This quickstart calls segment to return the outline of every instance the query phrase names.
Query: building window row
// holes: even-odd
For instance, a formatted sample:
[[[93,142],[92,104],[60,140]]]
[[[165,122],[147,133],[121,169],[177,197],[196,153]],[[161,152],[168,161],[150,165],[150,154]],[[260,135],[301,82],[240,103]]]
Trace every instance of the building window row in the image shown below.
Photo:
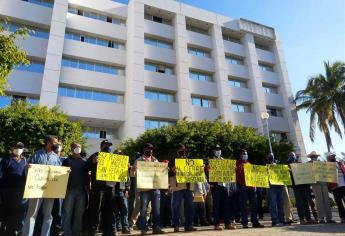
[[[150,62],[145,62],[145,67],[144,65],[145,70],[150,71],[161,73],[169,75],[173,75],[173,68],[165,65],[152,63]]]
[[[244,65],[244,58],[242,57],[230,54],[225,56],[227,62],[231,64],[242,65]]]
[[[268,107],[266,107],[267,111],[267,112],[270,116],[275,117],[283,117],[283,110],[279,108],[273,107],[266,106]]]
[[[193,47],[190,47],[189,45],[188,49],[188,53],[195,56],[202,57],[210,58],[211,57],[210,52],[209,52],[205,50]]]
[[[260,70],[265,71],[274,72],[274,66],[272,65],[260,62],[258,63],[259,67]]]
[[[114,129],[105,128],[93,127],[87,127],[83,134],[84,139],[85,138],[96,139],[118,139],[118,130]]]
[[[192,105],[206,108],[214,108],[216,107],[216,103],[215,100],[207,99],[209,98],[196,97],[192,96]]]
[[[21,65],[15,68],[15,69],[23,71],[33,72],[38,73],[43,73],[44,71],[44,66],[45,68],[44,62],[42,62],[30,60],[30,64],[28,65],[21,64]]]
[[[170,42],[165,41],[158,39],[153,38],[145,36],[144,43],[145,41],[145,44],[160,48],[174,49],[173,48],[173,44]]]
[[[225,34],[223,34],[223,40],[229,41],[234,43],[241,44],[241,40],[240,38],[236,38],[232,36]]]
[[[271,136],[273,140],[278,141],[278,142],[283,140],[287,140],[287,133],[274,131],[272,131],[270,132],[270,136]]]
[[[126,24],[124,20],[101,14],[93,12],[80,9],[73,7],[69,7],[68,10],[69,13],[78,15],[94,19],[99,20],[110,23],[118,25],[125,26]]]
[[[39,103],[39,99],[37,98],[25,96],[17,95],[10,95],[6,96],[0,96],[0,108],[2,108],[6,107],[10,105],[15,101],[20,100],[25,101],[33,105],[37,104]]]
[[[187,24],[186,26],[186,30],[198,33],[200,34],[209,35],[209,34],[208,30],[197,27],[190,25]]]
[[[53,8],[54,4],[54,1],[52,0],[21,0],[23,1],[39,5],[51,8]]]
[[[125,49],[125,45],[122,43],[117,42],[110,40],[105,39],[91,36],[79,34],[78,33],[66,32],[65,37],[67,39],[69,39],[87,43],[98,45],[106,47],[120,49],[124,50]]]
[[[258,49],[264,50],[267,51],[271,51],[269,46],[261,44],[255,43],[255,47]]]
[[[263,84],[263,89],[265,93],[272,94],[278,94],[278,88],[275,86],[274,86]]]
[[[59,96],[76,98],[90,100],[106,102],[115,103],[123,103],[123,96],[121,95],[114,94],[110,93],[97,91],[93,90],[76,88],[69,87],[59,86],[58,92]]]
[[[236,112],[245,113],[250,113],[251,111],[251,105],[249,104],[237,102],[232,102],[232,111]]]
[[[84,70],[94,71],[97,72],[106,73],[114,75],[124,75],[124,69],[108,65],[97,63],[82,60],[67,58],[64,57],[62,60],[62,66],[67,67],[76,68]]]
[[[169,19],[164,18],[156,16],[146,13],[145,12],[144,18],[147,20],[159,23],[168,25],[172,25],[172,21]]]
[[[189,78],[195,80],[203,81],[207,81],[212,82],[213,80],[212,75],[205,73],[197,71],[190,70],[189,74]]]
[[[155,129],[156,128],[160,128],[164,126],[172,126],[176,124],[176,122],[169,121],[165,120],[146,119],[145,120],[145,130]]]
[[[241,88],[248,88],[247,83],[247,81],[233,78],[229,77],[228,81],[230,86],[232,87]]]
[[[150,90],[146,90],[145,93],[145,98],[151,100],[165,102],[171,103],[175,102],[175,96],[173,94],[164,92]]]
[[[20,28],[26,28],[30,31],[27,33],[31,36],[41,38],[48,39],[49,37],[49,31],[47,30],[32,26],[26,25],[10,22],[0,22],[1,23],[2,23],[5,29],[11,32],[15,32],[16,31]]]

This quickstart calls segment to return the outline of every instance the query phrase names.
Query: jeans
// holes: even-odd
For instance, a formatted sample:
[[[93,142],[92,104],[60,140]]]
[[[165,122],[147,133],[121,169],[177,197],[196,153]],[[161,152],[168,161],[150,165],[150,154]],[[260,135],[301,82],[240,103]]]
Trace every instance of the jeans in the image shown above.
[[[89,227],[88,225],[89,230],[97,230],[99,227],[100,220],[100,216],[105,204],[105,190],[91,189],[90,196],[88,213],[88,217]]]
[[[283,223],[285,222],[284,211],[284,186],[278,186],[272,185],[269,190],[269,199],[270,201],[269,206],[270,210],[271,218],[272,223]]]
[[[222,219],[224,220],[224,224],[226,225],[230,224],[230,209],[228,200],[229,196],[227,188],[223,186],[216,185],[211,189],[213,200],[213,222],[215,226],[220,224],[220,220]]]
[[[116,192],[116,198],[118,199],[120,215],[122,229],[127,229],[129,228],[128,215],[128,204],[127,199],[125,196],[124,192],[121,190],[117,191]]]
[[[338,208],[339,216],[341,219],[345,219],[345,211],[344,207],[345,201],[345,186],[340,187],[336,188],[333,191],[334,196],[335,200],[336,203]]]
[[[56,235],[61,231],[62,231],[63,223],[63,203],[64,199],[54,199],[54,202],[52,212],[53,219],[51,227],[51,234]]]
[[[309,208],[308,199],[310,185],[294,185],[293,188],[297,210],[298,216],[300,220],[311,220],[311,216]]]
[[[50,228],[52,223],[53,218],[51,212],[52,214],[53,203],[54,205],[54,199],[47,199],[49,198],[41,199],[34,198],[29,200],[29,204],[22,235],[25,236],[32,236],[34,230],[36,217],[39,210],[42,204],[42,206],[43,222],[41,232],[41,236],[49,236],[50,232]]]
[[[200,223],[202,225],[203,225],[207,224],[206,215],[205,203],[203,202],[194,202],[194,215],[194,224],[197,225]]]
[[[257,201],[256,192],[254,188],[249,188],[242,186],[238,186],[238,191],[240,200],[241,216],[241,221],[242,225],[247,225],[248,223],[247,203],[249,201],[251,212],[251,221],[254,225],[258,223],[257,212]]]
[[[147,210],[148,204],[151,200],[152,210],[152,219],[153,229],[159,228],[160,226],[160,190],[150,190],[146,191],[143,191],[139,193],[140,197],[140,214],[139,221],[140,229],[142,230],[146,230],[148,229],[147,222]]]
[[[70,189],[67,193],[64,203],[63,210],[63,214],[64,218],[63,223],[63,228],[64,236],[78,236],[80,233],[82,229],[82,224],[83,214],[85,209],[86,195],[85,191],[82,189]]]
[[[168,191],[164,191],[164,189],[161,193],[160,213],[161,217],[161,225],[165,227],[171,226],[171,219],[172,215],[171,208],[171,199],[172,201],[171,195]]]
[[[181,190],[174,192],[173,193],[173,223],[174,227],[179,227],[180,223],[180,209],[182,200],[184,200],[184,205],[185,225],[185,229],[189,229],[192,227],[193,219],[193,192],[187,189],[183,189],[185,190]]]

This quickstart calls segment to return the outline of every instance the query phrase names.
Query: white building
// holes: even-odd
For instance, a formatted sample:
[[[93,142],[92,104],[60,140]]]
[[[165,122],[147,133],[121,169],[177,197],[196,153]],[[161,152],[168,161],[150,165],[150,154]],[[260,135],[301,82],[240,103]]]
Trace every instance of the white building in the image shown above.
[[[224,120],[256,128],[259,133],[265,133],[264,123],[261,119],[261,111],[270,113],[269,124],[272,134],[278,138],[286,136],[295,143],[298,153],[306,153],[297,115],[291,102],[292,92],[279,37],[273,28],[243,19],[234,19],[175,1],[169,0],[130,0],[128,5],[109,0],[55,0],[55,4],[52,0],[0,0],[0,18],[9,17],[11,21],[10,30],[15,30],[20,24],[36,30],[22,43],[32,62],[30,66],[16,69],[10,76],[11,88],[6,91],[9,96],[0,98],[0,106],[8,104],[11,99],[27,97],[33,101],[51,107],[57,105],[68,114],[71,120],[80,120],[91,129],[84,135],[89,138],[90,151],[97,149],[101,138],[108,138],[116,143],[128,137],[136,137],[147,129],[164,125],[172,125],[179,119],[187,117],[191,120],[213,120],[220,116]]]

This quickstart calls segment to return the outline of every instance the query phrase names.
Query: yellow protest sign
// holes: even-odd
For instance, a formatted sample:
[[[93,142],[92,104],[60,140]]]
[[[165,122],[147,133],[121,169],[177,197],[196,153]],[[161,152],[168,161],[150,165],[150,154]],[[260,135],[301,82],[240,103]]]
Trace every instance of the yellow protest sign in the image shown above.
[[[203,161],[202,159],[175,159],[176,173],[176,177],[177,183],[192,183],[203,182],[205,181],[205,177]]]
[[[209,162],[210,167],[209,174],[209,182],[218,182],[231,183],[235,183],[236,181],[236,162],[235,160],[223,159],[210,159]]]
[[[45,165],[31,164],[28,171],[24,193],[23,198],[65,198],[70,169],[69,167],[53,166]]]
[[[268,178],[267,167],[265,166],[256,165],[248,164],[244,164],[244,168],[245,180],[246,186],[255,187],[269,188],[269,182]]]
[[[137,188],[140,189],[168,189],[168,165],[167,163],[157,162],[152,162],[138,161],[137,164]]]
[[[338,177],[336,163],[334,162],[324,162],[316,161],[312,163],[313,165],[313,170],[315,178],[315,180],[319,182],[338,183]]]
[[[288,165],[267,165],[269,177],[269,180],[270,184],[275,185],[292,185],[292,183],[289,169]]]
[[[290,164],[291,170],[293,175],[294,181],[296,185],[309,184],[311,184],[316,183],[313,171],[312,164],[313,163],[292,163],[294,164]]]
[[[127,156],[109,153],[100,152],[98,155],[98,162],[97,166],[96,179],[99,180],[105,181],[122,182],[127,182],[128,180],[128,169],[129,157]]]

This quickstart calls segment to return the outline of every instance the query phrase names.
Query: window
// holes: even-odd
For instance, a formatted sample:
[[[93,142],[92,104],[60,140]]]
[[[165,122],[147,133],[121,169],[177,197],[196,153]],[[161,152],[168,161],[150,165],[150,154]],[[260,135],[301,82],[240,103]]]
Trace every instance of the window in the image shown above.
[[[213,100],[208,99],[204,98],[196,97],[192,97],[192,105],[201,107],[208,108],[215,107],[215,101]]]
[[[75,14],[86,17],[102,21],[118,25],[125,26],[126,24],[124,20],[115,18],[101,14],[84,10],[79,9],[72,7],[69,6],[68,11],[69,13],[74,14]]]
[[[274,86],[267,85],[263,85],[263,89],[265,93],[272,94],[278,94],[278,88]]]
[[[258,44],[256,42],[255,46],[258,50],[259,49],[267,51],[270,51],[270,47],[266,45]]]
[[[190,25],[187,24],[186,27],[187,30],[190,31],[206,35],[210,35],[209,34],[208,30],[197,27]]]
[[[145,67],[144,65],[145,70],[161,73],[163,73],[168,75],[172,75],[173,73],[173,69],[174,68],[170,67],[164,65],[151,63],[149,62],[145,62]]]
[[[270,107],[265,108],[267,109],[267,113],[271,116],[276,117],[283,117],[283,113],[282,109],[278,108]]]
[[[123,75],[124,73],[124,69],[119,68],[112,66],[107,65],[98,63],[89,62],[81,60],[67,58],[63,58],[62,61],[62,66],[65,67],[69,67],[76,68],[80,69],[93,71],[115,75]]]
[[[31,60],[30,65],[23,65],[23,64],[16,68],[18,70],[33,72],[38,73],[43,73],[44,71],[44,64],[45,63],[36,61],[32,61]]]
[[[225,56],[227,61],[231,64],[244,65],[244,58],[234,55],[227,55]]]
[[[145,119],[145,130],[153,129],[158,128],[160,128],[164,126],[172,126],[176,124],[176,122],[161,120]]]
[[[251,105],[249,104],[240,103],[232,102],[232,110],[235,112],[246,113],[250,113],[251,111]]]
[[[29,2],[35,4],[36,4],[47,7],[52,8],[53,8],[54,2],[53,0],[23,0],[21,1]]]
[[[7,22],[5,25],[3,21],[2,23],[4,24],[5,29],[6,29],[11,32],[14,32],[20,28],[24,28],[24,27],[28,29],[29,30],[28,34],[31,36],[41,38],[48,39],[49,37],[49,31],[44,29],[39,28],[32,26],[15,23],[11,22]]]
[[[121,103],[123,99],[123,96],[109,93],[96,91],[92,90],[75,88],[65,87],[60,86],[62,87],[59,87],[58,92],[59,96],[68,97],[72,97],[82,99],[90,100],[107,102],[114,103]]]
[[[267,64],[260,62],[258,63],[260,70],[265,71],[274,72],[274,66],[272,65]]]
[[[192,47],[188,47],[188,53],[195,56],[201,57],[205,57],[210,58],[210,52],[208,52],[204,50]]]
[[[67,39],[79,41],[91,44],[94,44],[106,47],[121,49],[125,49],[125,45],[121,43],[101,38],[93,37],[94,36],[81,35],[77,33],[71,32],[70,33],[69,31],[65,33],[65,38]]]
[[[279,142],[280,141],[287,140],[287,133],[272,131],[271,130],[270,135],[274,140]]]
[[[231,87],[242,88],[247,88],[248,86],[247,87],[247,82],[244,80],[237,79],[233,78],[229,78],[228,80],[229,84]]]
[[[145,13],[144,19],[145,18],[147,20],[159,23],[168,25],[172,25],[172,21],[170,19],[166,19],[161,17],[150,15],[152,14]]]
[[[87,127],[86,131],[84,131],[83,136],[84,138],[101,139],[118,139],[118,130],[114,129],[103,128],[93,127]]]
[[[164,41],[161,40],[148,37],[145,37],[145,41],[144,39],[145,44],[151,45],[155,47],[162,48],[173,49],[173,47],[172,43]]]
[[[163,102],[167,102],[171,103],[175,101],[174,99],[174,95],[169,93],[159,92],[158,91],[146,90],[145,93],[145,98],[151,100],[159,101]]]
[[[7,106],[11,105],[12,102],[17,100],[21,100],[26,101],[33,105],[38,104],[39,100],[39,99],[31,97],[15,95],[10,95],[6,96],[0,96],[0,108],[3,108]]]
[[[234,43],[241,44],[241,40],[240,38],[236,38],[232,36],[225,34],[223,34],[223,40],[229,41]]]
[[[189,78],[194,80],[205,81],[210,81],[210,83],[213,79],[212,80],[212,75],[206,73],[194,71],[191,70],[189,73]]]

